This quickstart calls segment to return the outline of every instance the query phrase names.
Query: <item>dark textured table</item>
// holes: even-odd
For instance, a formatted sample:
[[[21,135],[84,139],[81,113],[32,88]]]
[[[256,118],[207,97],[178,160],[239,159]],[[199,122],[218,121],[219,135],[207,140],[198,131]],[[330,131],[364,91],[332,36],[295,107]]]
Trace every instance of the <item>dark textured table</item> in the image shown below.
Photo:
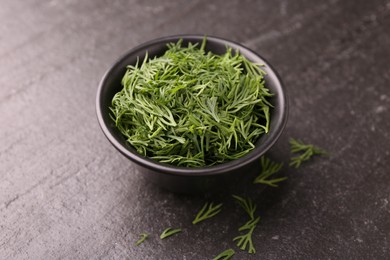
[[[237,252],[233,259],[390,259],[390,234],[390,2],[381,0],[365,1],[305,1],[118,1],[34,0],[20,1],[2,0],[0,8],[0,259],[210,259],[227,248],[232,248]],[[288,164],[290,157],[288,139],[294,137],[329,150],[330,157],[316,157],[298,169],[284,168],[281,174],[289,178],[277,188],[265,188],[248,183],[245,189],[237,190],[237,194],[249,196],[256,202],[261,220],[252,236],[257,252],[254,257],[239,249],[232,240],[246,216],[228,195],[211,197],[177,195],[160,189],[150,183],[122,156],[110,145],[99,128],[95,114],[95,98],[98,83],[105,71],[120,55],[139,44],[157,37],[184,33],[194,33],[218,36],[240,42],[266,57],[275,67],[284,81],[290,99],[290,116],[285,132],[268,156]],[[212,199],[224,203],[224,210],[214,218],[194,226],[191,221],[204,202]],[[165,240],[159,240],[160,231],[170,226],[183,228],[183,232]],[[136,248],[134,244],[142,232],[150,234],[149,239]]]

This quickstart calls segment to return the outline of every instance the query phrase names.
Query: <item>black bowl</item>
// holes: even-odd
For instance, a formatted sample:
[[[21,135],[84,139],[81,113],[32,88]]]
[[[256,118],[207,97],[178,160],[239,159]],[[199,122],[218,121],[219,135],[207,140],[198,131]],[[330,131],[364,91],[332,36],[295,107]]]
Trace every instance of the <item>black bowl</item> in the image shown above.
[[[133,147],[129,144],[116,127],[109,115],[111,102],[114,95],[122,89],[121,80],[126,70],[126,66],[130,64],[135,65],[138,58],[142,61],[146,53],[151,57],[162,55],[167,49],[167,43],[183,40],[183,47],[189,42],[194,43],[201,43],[204,37],[200,35],[179,35],[161,38],[147,42],[131,50],[113,64],[103,77],[98,88],[96,106],[98,121],[105,135],[115,148],[126,157],[135,163],[141,173],[151,181],[164,188],[176,192],[187,193],[215,191],[219,188],[225,189],[235,184],[257,166],[258,159],[275,143],[281,134],[286,124],[288,109],[286,95],[280,79],[275,71],[266,60],[251,50],[235,42],[215,37],[207,36],[206,51],[210,51],[216,54],[224,54],[227,46],[239,52],[251,61],[265,65],[263,69],[267,74],[265,78],[266,85],[274,95],[270,102],[275,106],[271,111],[271,120],[269,133],[262,136],[256,143],[256,147],[248,154],[238,159],[214,166],[197,168],[179,167],[161,163],[138,154]]]

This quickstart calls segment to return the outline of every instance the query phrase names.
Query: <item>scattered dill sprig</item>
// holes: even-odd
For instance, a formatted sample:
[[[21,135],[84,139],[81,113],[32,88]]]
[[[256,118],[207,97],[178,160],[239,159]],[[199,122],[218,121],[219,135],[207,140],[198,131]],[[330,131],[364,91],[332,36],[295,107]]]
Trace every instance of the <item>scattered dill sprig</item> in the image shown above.
[[[162,233],[161,232],[160,239],[163,239],[173,235],[182,231],[181,229],[176,229],[169,228],[165,229]]]
[[[264,156],[262,156],[260,160],[261,162],[261,173],[257,176],[253,182],[255,184],[263,184],[268,185],[274,187],[278,187],[277,183],[278,183],[287,179],[287,177],[283,177],[271,179],[267,179],[271,176],[276,173],[280,171],[283,166],[283,163],[277,163],[272,161],[268,158]]]
[[[257,252],[253,244],[252,237],[253,232],[257,224],[260,220],[260,217],[255,218],[254,216],[257,206],[252,202],[250,198],[246,199],[236,195],[233,195],[233,196],[239,204],[246,212],[249,215],[250,219],[242,226],[237,230],[242,231],[248,230],[248,232],[242,235],[233,238],[233,242],[234,241],[238,240],[237,245],[241,250],[247,250],[249,254],[253,254]]]
[[[210,218],[218,214],[222,209],[222,203],[217,205],[215,205],[211,202],[212,203],[208,203],[206,202],[202,208],[198,213],[195,218],[192,222],[192,224],[196,224],[202,221]]]
[[[291,153],[300,153],[300,155],[291,158],[290,163],[289,165],[294,167],[296,168],[300,167],[302,163],[309,160],[312,156],[317,155],[328,155],[327,151],[324,150],[320,148],[310,144],[304,144],[302,141],[291,138],[290,141]]]
[[[235,253],[235,252],[232,248],[228,249],[220,253],[220,254],[213,258],[213,260],[229,260]]]
[[[190,43],[185,47],[182,40],[167,45],[168,49],[162,56],[150,58],[146,55],[143,61],[139,64],[127,66],[127,70],[122,80],[123,89],[112,98],[111,116],[119,130],[138,153],[161,162],[186,167],[199,167],[213,165],[242,157],[253,149],[258,138],[269,131],[270,113],[271,103],[267,100],[272,96],[265,84],[264,77],[265,73],[258,64],[254,64],[236,51],[228,47],[224,55],[218,55],[205,51],[206,38],[200,46]]]
[[[239,228],[239,231],[249,230],[259,222],[260,218],[260,217],[255,218],[257,219],[252,218],[254,219],[251,219],[244,224],[244,225]]]
[[[253,232],[256,226],[260,219],[260,217],[257,217],[256,219],[248,221],[244,226],[240,227],[239,231],[245,230],[249,230],[247,233],[236,237],[232,240],[234,241],[238,240],[237,245],[241,250],[246,250],[249,252],[248,253],[252,254],[256,253],[256,250],[253,244],[252,237]]]
[[[141,233],[140,236],[139,240],[136,241],[135,246],[138,246],[142,243],[147,239],[149,235],[145,233]]]
[[[246,199],[245,199],[241,197],[236,195],[232,195],[233,198],[236,199],[237,203],[246,211],[250,218],[250,219],[254,219],[254,214],[256,210],[257,206],[254,204],[253,203],[250,198]]]

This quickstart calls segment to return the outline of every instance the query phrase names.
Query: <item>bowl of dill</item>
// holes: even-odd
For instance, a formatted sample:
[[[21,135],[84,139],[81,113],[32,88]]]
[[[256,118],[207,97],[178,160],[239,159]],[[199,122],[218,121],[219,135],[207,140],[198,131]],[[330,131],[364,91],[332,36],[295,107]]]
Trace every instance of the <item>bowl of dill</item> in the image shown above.
[[[288,109],[286,95],[279,77],[276,72],[266,60],[253,51],[237,43],[217,37],[197,35],[178,35],[161,38],[147,42],[132,49],[113,64],[103,77],[99,85],[96,100],[96,106],[98,121],[106,137],[116,149],[135,164],[137,168],[146,178],[168,190],[187,193],[206,192],[234,185],[251,171],[255,171],[260,157],[277,141],[283,130],[287,120]]]

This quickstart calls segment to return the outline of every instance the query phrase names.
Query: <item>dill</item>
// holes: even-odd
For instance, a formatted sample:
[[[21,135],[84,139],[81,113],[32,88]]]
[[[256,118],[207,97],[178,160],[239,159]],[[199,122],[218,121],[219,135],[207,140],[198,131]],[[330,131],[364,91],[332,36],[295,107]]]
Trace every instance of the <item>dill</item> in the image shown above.
[[[262,156],[260,160],[261,164],[261,173],[257,176],[253,182],[255,184],[263,184],[268,185],[274,187],[278,187],[277,183],[278,183],[287,179],[287,177],[283,177],[271,179],[269,179],[269,177],[276,173],[280,171],[283,166],[283,163],[277,163],[272,161],[268,158],[264,156]]]
[[[260,217],[255,218],[254,216],[257,206],[253,203],[251,199],[245,199],[239,196],[235,195],[233,195],[233,199],[234,197],[238,203],[245,211],[249,216],[250,218],[245,224],[238,229],[238,231],[242,232],[243,231],[248,230],[248,232],[242,235],[236,236],[238,237],[233,238],[233,242],[234,241],[238,240],[237,245],[241,250],[247,250],[249,254],[253,254],[257,252],[253,244],[252,237],[253,232],[256,227],[257,223],[260,221]]]
[[[214,206],[214,204],[212,203],[205,203],[201,210],[198,213],[195,218],[192,222],[192,224],[196,224],[202,221],[210,218],[220,213],[222,207],[222,203]]]
[[[147,239],[149,235],[145,233],[141,233],[140,236],[139,240],[136,241],[135,246],[139,246],[141,244]]]
[[[324,150],[320,148],[310,144],[304,144],[302,141],[291,138],[290,141],[291,153],[300,153],[299,155],[291,158],[290,163],[289,165],[294,167],[296,168],[300,167],[302,163],[309,160],[312,156],[317,155],[328,155],[327,151]]]
[[[220,253],[220,254],[213,258],[213,260],[229,260],[235,253],[236,252],[232,249],[228,249],[224,251]]]
[[[234,241],[238,240],[237,245],[241,250],[247,250],[249,254],[256,253],[256,250],[253,244],[252,237],[253,232],[256,226],[260,219],[260,217],[257,217],[256,219],[248,221],[244,226],[240,227],[239,231],[245,230],[249,230],[248,232],[242,235],[236,237],[232,240]]]
[[[252,199],[245,199],[241,197],[236,195],[232,195],[232,196],[237,202],[245,211],[248,215],[249,215],[250,219],[254,219],[254,214],[256,210],[257,206],[250,200]]]
[[[169,228],[165,229],[162,233],[161,232],[160,239],[164,239],[168,237],[173,235],[182,231],[181,229],[176,229]]]
[[[113,97],[110,109],[112,118],[116,126],[130,144],[140,154],[163,163],[187,167],[198,167],[214,165],[239,158],[250,152],[255,146],[257,139],[269,131],[271,103],[267,100],[273,95],[265,85],[264,78],[265,74],[260,65],[253,63],[237,52],[228,47],[224,55],[218,55],[205,51],[206,37],[200,47],[196,44],[189,43],[188,46],[182,46],[182,40],[167,45],[167,50],[162,56],[149,58],[147,54],[142,62],[127,66],[127,70],[122,80],[123,89]]]

